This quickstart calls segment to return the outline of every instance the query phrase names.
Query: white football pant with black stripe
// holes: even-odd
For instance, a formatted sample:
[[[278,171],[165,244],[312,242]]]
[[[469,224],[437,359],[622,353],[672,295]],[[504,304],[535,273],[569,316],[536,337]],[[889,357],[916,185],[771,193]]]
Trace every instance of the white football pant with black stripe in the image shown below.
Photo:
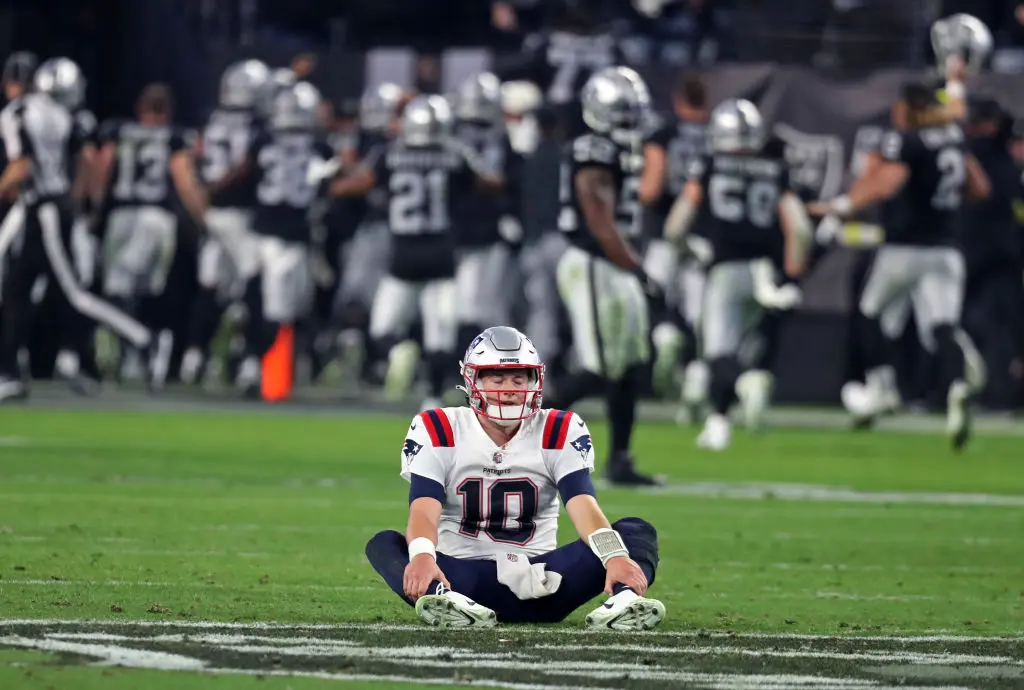
[[[602,376],[608,380],[619,381],[631,368],[642,364],[649,359],[649,333],[650,327],[647,301],[640,282],[634,274],[619,268],[605,259],[596,257],[574,246],[569,246],[561,257],[557,270],[558,289],[571,320],[574,350],[579,368]]]
[[[157,296],[163,293],[173,263],[176,247],[177,220],[173,213],[163,207],[154,205],[116,208],[109,213],[103,250],[104,272],[104,294],[109,297],[126,300],[138,296]]]

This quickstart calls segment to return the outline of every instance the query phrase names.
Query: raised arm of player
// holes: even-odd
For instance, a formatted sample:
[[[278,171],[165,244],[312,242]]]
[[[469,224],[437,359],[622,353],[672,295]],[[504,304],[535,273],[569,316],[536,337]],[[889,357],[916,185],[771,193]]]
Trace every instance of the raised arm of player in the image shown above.
[[[591,233],[598,241],[607,256],[614,264],[627,271],[637,271],[641,266],[640,260],[635,250],[620,234],[616,225],[614,214],[616,199],[616,193],[613,176],[610,170],[600,167],[592,166],[580,169],[575,174],[574,183],[579,205]]]
[[[378,178],[378,169],[382,167],[386,153],[382,144],[371,148],[364,160],[349,174],[336,178],[330,185],[330,195],[338,197],[352,197],[365,196],[376,186]]]

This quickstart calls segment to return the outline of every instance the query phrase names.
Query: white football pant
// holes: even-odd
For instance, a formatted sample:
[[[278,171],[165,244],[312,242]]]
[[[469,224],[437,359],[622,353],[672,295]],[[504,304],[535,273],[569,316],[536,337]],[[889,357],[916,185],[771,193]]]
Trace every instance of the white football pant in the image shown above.
[[[382,280],[373,302],[370,317],[369,336],[376,340],[389,337],[401,340],[406,338],[418,310],[423,322],[423,349],[427,352],[453,352],[456,348],[457,333],[456,310],[456,281],[450,278],[427,281],[422,283],[403,280],[387,274]]]
[[[176,246],[177,218],[168,210],[159,206],[140,206],[113,209],[108,218],[103,250],[105,270],[104,281],[104,293],[108,296],[125,299],[140,295],[159,295],[163,292],[173,262]]]
[[[619,380],[632,367],[649,360],[649,317],[647,301],[640,282],[634,274],[617,267],[605,259],[596,257],[574,246],[569,246],[561,257],[557,270],[558,289],[571,320],[575,354],[580,369],[601,375],[610,380]]]

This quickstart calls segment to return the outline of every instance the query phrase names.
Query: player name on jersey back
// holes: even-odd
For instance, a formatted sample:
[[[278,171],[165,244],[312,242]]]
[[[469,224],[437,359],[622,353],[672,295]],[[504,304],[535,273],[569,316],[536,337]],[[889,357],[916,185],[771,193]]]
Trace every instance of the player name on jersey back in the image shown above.
[[[457,200],[472,192],[473,169],[479,169],[471,150],[454,140],[448,140],[442,143],[420,146],[409,146],[401,142],[393,142],[381,147],[370,157],[373,162],[377,186],[387,194],[387,223],[394,239],[390,267],[392,275],[404,279],[417,281],[454,276],[454,239],[452,231],[452,209]]]
[[[772,141],[760,155],[718,153],[695,165],[692,174],[698,174],[704,193],[706,210],[710,213],[709,233],[714,251],[714,262],[739,261],[764,257],[781,258],[783,239],[778,213],[778,207],[783,193],[789,189],[788,167],[782,155],[782,146]]]
[[[100,134],[101,143],[115,143],[117,150],[109,197],[113,206],[127,206],[142,205],[168,207],[171,201],[173,192],[170,176],[170,159],[176,153],[189,147],[186,136],[181,130],[169,125],[148,125],[137,122],[111,122],[104,124]]]

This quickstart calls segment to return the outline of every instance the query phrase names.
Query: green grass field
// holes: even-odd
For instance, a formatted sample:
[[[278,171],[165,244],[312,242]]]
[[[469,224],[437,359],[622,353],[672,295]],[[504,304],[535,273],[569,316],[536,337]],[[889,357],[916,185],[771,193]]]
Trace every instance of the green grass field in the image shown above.
[[[115,412],[3,408],[0,412],[0,688],[315,688],[345,681],[377,687],[471,683],[497,687],[814,688],[916,687],[1023,688],[1024,673],[1024,437],[980,436],[965,455],[952,455],[941,435],[776,429],[754,437],[739,433],[731,451],[713,455],[693,449],[693,430],[648,422],[635,433],[636,453],[643,469],[668,476],[668,486],[647,492],[601,489],[598,497],[610,518],[639,514],[658,527],[663,560],[651,595],[664,600],[669,616],[657,632],[629,636],[582,632],[583,610],[557,628],[506,627],[484,634],[447,634],[423,628],[364,561],[364,542],[380,528],[404,529],[408,487],[397,474],[406,418],[330,415]],[[594,422],[595,444],[601,461],[606,429]],[[562,542],[576,538],[566,518],[559,531]]]

